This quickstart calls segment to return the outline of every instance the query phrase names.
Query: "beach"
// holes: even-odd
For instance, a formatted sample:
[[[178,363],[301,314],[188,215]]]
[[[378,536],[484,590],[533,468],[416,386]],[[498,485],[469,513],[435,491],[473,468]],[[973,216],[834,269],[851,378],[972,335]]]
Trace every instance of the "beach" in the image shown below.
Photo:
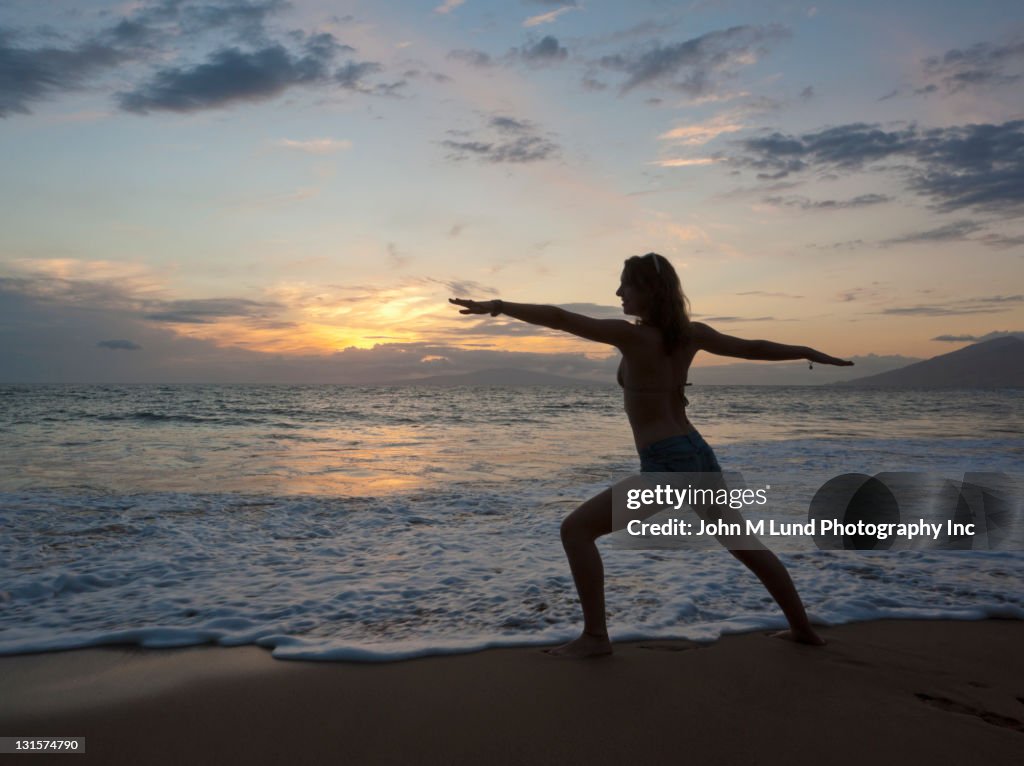
[[[105,764],[302,763],[404,764],[787,763],[1017,763],[1024,745],[1024,622],[1015,620],[947,621],[894,620],[858,623],[823,629],[829,645],[818,649],[769,638],[761,631],[724,637],[713,644],[655,640],[618,644],[612,657],[580,661],[554,659],[533,646],[388,663],[281,661],[258,647],[193,647],[169,650],[101,648],[0,658],[5,690],[0,706],[0,736],[84,736],[89,759]]]

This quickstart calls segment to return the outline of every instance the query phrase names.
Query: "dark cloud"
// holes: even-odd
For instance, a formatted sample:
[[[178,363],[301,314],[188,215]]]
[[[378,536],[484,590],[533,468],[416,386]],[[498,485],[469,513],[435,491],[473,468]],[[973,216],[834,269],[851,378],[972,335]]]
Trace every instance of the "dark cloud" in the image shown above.
[[[335,61],[343,53],[353,53],[355,49],[339,43],[330,33],[307,34],[297,29],[275,40],[267,25],[269,18],[291,5],[283,0],[189,2],[185,0],[164,0],[136,8],[99,33],[63,45],[27,46],[10,30],[0,30],[0,119],[16,113],[28,113],[31,103],[60,93],[94,85],[102,75],[127,62],[162,61],[162,65],[149,79],[114,95],[121,109],[141,114],[159,110],[187,112],[270,98],[292,87],[302,85],[336,86],[374,95],[395,95],[406,81],[368,85],[365,78],[382,70],[376,62],[350,60],[331,72]],[[167,64],[178,51],[196,48],[205,49],[205,61]],[[215,41],[218,47],[211,51],[208,44]]]
[[[987,212],[1011,213],[1024,205],[1024,120],[999,124],[977,124],[922,130],[914,126],[888,131],[876,125],[854,123],[799,135],[777,133],[736,142],[742,153],[726,160],[732,165],[758,170],[758,178],[772,180],[811,170],[830,174],[863,170],[873,163],[885,160],[898,164],[896,170],[904,174],[910,189],[932,200],[936,208],[943,211],[971,208]]]
[[[499,64],[510,65],[521,62],[535,66],[554,64],[564,60],[568,57],[568,50],[560,44],[556,37],[548,35],[536,42],[528,43],[518,48],[509,49],[507,53],[497,59],[488,53],[473,49],[458,49],[450,51],[447,58],[458,61],[473,67],[483,69],[493,67]]]
[[[212,31],[249,44],[270,47],[265,27],[268,17],[289,6],[285,0],[188,2],[181,0],[164,0],[139,7],[104,30],[61,47],[53,46],[30,47],[19,43],[17,35],[9,30],[0,30],[0,118],[16,113],[28,114],[30,103],[93,84],[100,76],[127,62],[159,57],[183,38],[192,39]],[[61,39],[60,35],[51,32],[45,37]]]
[[[978,238],[983,243],[996,249],[1007,249],[1016,248],[1024,246],[1024,235],[1006,235],[994,233],[990,233]]]
[[[804,210],[824,210],[856,208],[886,203],[892,200],[890,196],[878,194],[865,194],[846,200],[822,200],[816,201],[797,196],[791,197],[773,196],[764,198],[763,202],[777,206],[798,207]]]
[[[989,42],[980,42],[964,49],[951,49],[941,56],[925,58],[922,62],[926,76],[938,77],[946,92],[953,93],[969,88],[1009,85],[1020,81],[1021,73],[1007,73],[1007,67],[1018,61],[1024,61],[1024,40],[1019,39],[1005,44],[996,44]],[[933,83],[930,88],[938,89]]]
[[[335,72],[334,79],[341,87],[351,90],[366,92],[373,90],[364,82],[367,76],[381,71],[382,67],[374,62],[361,62],[349,61]]]
[[[952,316],[991,313],[999,313],[1011,310],[1012,306],[1024,303],[1024,295],[1012,295],[1006,296],[998,295],[992,296],[957,300],[942,304],[921,305],[904,307],[894,307],[885,309],[879,313],[890,315],[929,316]]]
[[[256,45],[268,43],[266,24],[271,16],[288,8],[291,4],[285,0],[268,0],[247,2],[243,0],[211,0],[207,2],[188,2],[184,0],[164,0],[142,6],[105,33],[122,41],[137,44],[148,44],[183,37],[192,38],[212,31],[227,35],[237,41]]]
[[[16,113],[29,114],[29,103],[82,87],[93,77],[116,66],[129,57],[126,53],[113,46],[95,42],[87,42],[71,48],[44,47],[30,48],[20,47],[11,33],[0,30],[0,119]]]
[[[123,110],[144,114],[156,110],[187,112],[222,106],[239,101],[259,101],[275,96],[292,86],[326,81],[331,60],[341,48],[330,35],[318,35],[307,43],[304,56],[294,55],[281,45],[275,45],[253,52],[245,52],[237,48],[223,49],[212,54],[207,62],[191,68],[172,67],[161,70],[147,83],[133,91],[119,94],[118,99]],[[338,81],[345,88],[357,80],[351,72],[346,80],[340,77]],[[352,65],[351,61],[339,74]]]
[[[521,48],[516,50],[516,56],[530,64],[546,64],[555,63],[564,60],[568,57],[568,50],[559,44],[558,40],[553,36],[547,35],[536,43],[525,45]]]
[[[488,122],[491,135],[486,137],[463,141],[445,140],[439,143],[450,150],[449,159],[460,161],[473,158],[481,162],[497,164],[508,163],[525,163],[545,160],[557,155],[559,148],[555,143],[538,133],[536,126],[531,122],[503,116],[494,116]],[[464,135],[453,131],[455,135]]]
[[[802,100],[810,100],[814,98],[816,94],[813,86],[807,86],[799,93],[799,98]]]
[[[149,313],[145,314],[144,318],[152,321],[172,323],[207,324],[223,318],[234,317],[267,318],[283,308],[280,304],[233,298],[181,300],[172,301],[149,302],[146,307]]]
[[[252,40],[263,33],[265,23],[268,17],[291,6],[287,0],[264,0],[260,2],[247,2],[235,0],[230,0],[224,3],[176,4],[181,10],[181,18],[185,26],[185,31],[197,31],[210,29],[229,28],[241,36],[249,36]]]
[[[974,233],[983,228],[982,224],[974,221],[963,220],[951,223],[937,228],[905,235],[895,238],[885,240],[880,244],[887,245],[910,243],[929,243],[949,241],[960,241],[968,239],[968,235]]]
[[[490,126],[504,133],[518,134],[528,132],[531,128],[531,124],[527,121],[512,118],[503,116],[495,116],[490,121]]]
[[[0,382],[162,382],[359,383],[411,381],[430,372],[424,358],[447,358],[454,373],[499,368],[514,368],[614,382],[615,355],[595,360],[583,354],[511,352],[500,350],[483,341],[474,343],[461,324],[458,333],[468,340],[457,347],[443,343],[382,343],[368,349],[351,348],[327,355],[286,355],[252,350],[177,334],[164,322],[145,321],[139,305],[152,306],[116,284],[95,284],[91,290],[51,287],[41,278],[0,279]],[[187,316],[214,317],[273,315],[275,305],[227,298],[214,300],[170,301],[160,305]],[[96,338],[131,339],[146,353],[97,353]],[[430,280],[475,294],[490,289],[479,283]],[[88,293],[98,297],[93,303],[79,300]]]
[[[123,339],[113,339],[111,340],[102,340],[97,343],[97,347],[114,350],[139,350],[143,347],[131,341]]]
[[[733,76],[743,66],[749,64],[752,57],[764,55],[770,45],[789,37],[789,31],[780,25],[763,26],[739,26],[713,32],[675,44],[665,45],[656,42],[644,49],[601,57],[597,63],[607,69],[623,73],[627,76],[620,88],[623,94],[639,86],[664,86],[694,97],[709,95],[717,89],[721,79]]]

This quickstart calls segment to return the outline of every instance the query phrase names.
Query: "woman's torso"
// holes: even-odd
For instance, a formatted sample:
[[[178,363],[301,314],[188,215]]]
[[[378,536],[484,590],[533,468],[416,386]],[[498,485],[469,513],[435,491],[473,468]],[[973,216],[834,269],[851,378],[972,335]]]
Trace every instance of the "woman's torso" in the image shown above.
[[[690,339],[685,339],[670,355],[664,352],[660,331],[652,327],[643,329],[642,341],[632,348],[624,349],[618,372],[619,382],[623,389],[624,407],[632,429],[636,445],[640,449],[663,439],[693,431],[694,427],[687,418],[684,392],[690,365],[697,351],[696,344]]]

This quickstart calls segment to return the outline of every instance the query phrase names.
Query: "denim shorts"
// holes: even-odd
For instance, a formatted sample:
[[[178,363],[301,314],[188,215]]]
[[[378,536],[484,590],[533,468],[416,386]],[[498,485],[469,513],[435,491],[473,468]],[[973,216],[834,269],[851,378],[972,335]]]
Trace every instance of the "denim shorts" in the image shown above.
[[[720,466],[712,449],[696,430],[686,434],[674,436],[658,441],[639,450],[641,461],[641,471],[646,472],[686,472],[690,473],[707,472],[721,472]]]

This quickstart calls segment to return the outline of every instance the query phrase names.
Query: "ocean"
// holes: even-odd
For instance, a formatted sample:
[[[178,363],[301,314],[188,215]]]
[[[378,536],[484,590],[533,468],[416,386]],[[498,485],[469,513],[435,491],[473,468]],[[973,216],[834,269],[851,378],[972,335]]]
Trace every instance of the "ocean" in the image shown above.
[[[276,658],[375,661],[567,640],[579,632],[579,608],[558,534],[560,520],[582,501],[639,468],[617,388],[481,388],[222,385],[0,385],[0,655],[116,644],[170,648],[205,643],[268,646]],[[797,477],[808,485],[851,472],[916,471],[957,479],[967,474],[1004,473],[1020,485],[1024,456],[1024,389],[934,391],[804,387],[697,386],[688,391],[691,418],[726,468],[760,480]],[[824,625],[879,618],[1024,619],[1024,553],[1014,550],[917,550],[882,551],[820,550],[782,554],[813,620]],[[759,582],[725,551],[633,549],[621,533],[602,540],[612,640],[679,638],[710,641],[725,633],[785,627],[783,618]]]

